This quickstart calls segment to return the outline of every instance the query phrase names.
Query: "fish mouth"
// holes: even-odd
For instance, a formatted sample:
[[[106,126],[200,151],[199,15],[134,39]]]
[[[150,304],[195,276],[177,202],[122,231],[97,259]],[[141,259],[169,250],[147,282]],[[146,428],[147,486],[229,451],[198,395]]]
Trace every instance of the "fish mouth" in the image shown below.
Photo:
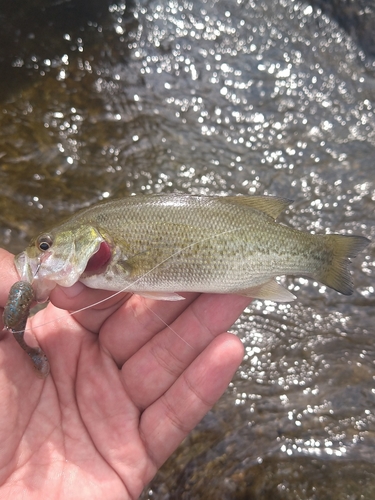
[[[40,256],[32,258],[28,256],[26,250],[15,257],[15,265],[22,281],[26,281],[31,283],[38,277],[38,273],[43,263],[49,256],[51,252],[47,252]]]
[[[39,263],[33,266],[33,259],[29,259],[25,251],[15,256],[15,265],[21,279],[21,281],[26,281],[32,283],[34,275],[34,271],[33,267],[35,267],[35,272],[37,271]]]
[[[112,257],[112,246],[102,237],[92,242],[86,252],[77,252],[76,246],[72,245],[69,252],[53,251],[46,251],[39,255],[34,253],[28,249],[19,254],[15,258],[15,265],[22,281],[32,284],[38,302],[43,302],[48,300],[50,292],[58,285],[65,287],[69,287],[78,281],[84,275],[102,274],[105,271]]]
[[[35,294],[35,298],[37,302],[41,303],[48,300],[50,291],[56,286],[56,283],[47,279],[38,279],[38,272],[42,263],[39,258],[29,258],[25,251],[15,256],[15,265],[21,280],[32,284]]]

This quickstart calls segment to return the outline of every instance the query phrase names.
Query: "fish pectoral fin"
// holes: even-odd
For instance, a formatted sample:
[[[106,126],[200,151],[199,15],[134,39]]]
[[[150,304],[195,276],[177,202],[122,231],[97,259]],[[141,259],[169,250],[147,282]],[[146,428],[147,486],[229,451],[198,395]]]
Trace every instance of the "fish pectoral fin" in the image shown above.
[[[141,291],[143,292],[134,292],[134,293],[143,297],[155,300],[174,301],[185,300],[185,298],[178,294],[173,292],[145,292]]]
[[[296,299],[296,296],[290,292],[277,282],[273,278],[271,280],[265,283],[237,292],[238,294],[243,295],[250,297],[255,298],[266,300],[270,300],[276,302],[288,302]]]
[[[273,219],[276,219],[293,201],[285,198],[273,196],[230,196],[228,197],[222,197],[216,198],[220,201],[224,203],[230,203],[249,207],[255,209],[264,213]]]

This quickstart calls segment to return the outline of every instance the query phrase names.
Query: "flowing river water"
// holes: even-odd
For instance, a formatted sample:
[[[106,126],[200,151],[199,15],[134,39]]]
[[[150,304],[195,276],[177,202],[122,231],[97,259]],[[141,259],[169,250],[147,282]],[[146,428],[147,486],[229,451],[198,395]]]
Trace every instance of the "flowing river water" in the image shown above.
[[[361,234],[375,241],[375,66],[372,47],[366,47],[366,40],[344,23],[345,30],[316,4],[289,0],[203,1],[171,0],[163,2],[141,0],[123,3],[33,0],[27,3],[18,1],[0,11],[0,245],[14,252],[22,251],[31,237],[79,209],[101,200],[137,193],[182,192],[197,194],[272,194],[296,200],[280,221],[302,230]],[[299,299],[287,305],[255,300],[232,328],[245,344],[246,355],[227,392],[169,460],[143,494],[142,499],[274,499],[375,499],[375,259],[373,243],[352,265],[356,293],[347,298],[306,278],[284,279]],[[369,1],[362,15],[375,16]]]

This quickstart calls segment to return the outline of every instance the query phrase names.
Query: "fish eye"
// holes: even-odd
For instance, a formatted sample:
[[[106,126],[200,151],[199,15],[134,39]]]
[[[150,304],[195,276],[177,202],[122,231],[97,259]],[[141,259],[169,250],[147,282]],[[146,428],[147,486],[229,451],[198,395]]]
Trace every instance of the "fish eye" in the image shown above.
[[[37,240],[36,245],[38,249],[44,252],[48,250],[52,245],[53,241],[50,235],[41,235]]]

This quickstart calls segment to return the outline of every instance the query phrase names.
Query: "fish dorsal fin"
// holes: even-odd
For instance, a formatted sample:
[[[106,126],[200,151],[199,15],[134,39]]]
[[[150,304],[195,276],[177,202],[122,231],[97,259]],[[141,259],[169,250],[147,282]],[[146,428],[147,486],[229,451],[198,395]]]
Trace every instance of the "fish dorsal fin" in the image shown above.
[[[218,198],[221,202],[235,204],[241,206],[246,206],[255,209],[264,213],[273,219],[276,219],[282,211],[283,212],[293,201],[285,198],[273,196],[267,196],[263,195],[261,196],[232,196],[222,197]]]

